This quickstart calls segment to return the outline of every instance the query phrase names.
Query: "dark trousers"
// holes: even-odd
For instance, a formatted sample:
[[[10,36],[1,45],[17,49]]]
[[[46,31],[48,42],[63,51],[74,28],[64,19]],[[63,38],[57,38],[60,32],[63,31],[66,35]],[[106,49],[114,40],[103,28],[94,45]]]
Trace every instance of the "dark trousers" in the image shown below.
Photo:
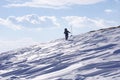
[[[68,40],[68,34],[65,34],[65,40]]]

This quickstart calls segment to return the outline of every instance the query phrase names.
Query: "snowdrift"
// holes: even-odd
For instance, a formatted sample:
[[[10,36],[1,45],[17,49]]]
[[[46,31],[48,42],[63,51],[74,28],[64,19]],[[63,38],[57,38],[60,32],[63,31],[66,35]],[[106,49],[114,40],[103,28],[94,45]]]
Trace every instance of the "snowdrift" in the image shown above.
[[[10,51],[2,53],[0,53],[0,80],[120,80],[120,26],[118,27],[114,27],[106,29],[96,30],[98,31],[93,31],[83,34],[74,36],[68,41],[63,40],[65,39],[60,39],[46,43],[42,43],[28,47],[20,49]]]

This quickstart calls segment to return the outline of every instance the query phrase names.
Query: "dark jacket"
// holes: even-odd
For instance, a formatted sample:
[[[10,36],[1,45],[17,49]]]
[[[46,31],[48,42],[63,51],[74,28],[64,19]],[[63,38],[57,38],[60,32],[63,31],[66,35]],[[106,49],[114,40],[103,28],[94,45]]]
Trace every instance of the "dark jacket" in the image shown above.
[[[66,29],[68,28],[65,28],[64,33],[66,35],[68,35],[70,32]]]

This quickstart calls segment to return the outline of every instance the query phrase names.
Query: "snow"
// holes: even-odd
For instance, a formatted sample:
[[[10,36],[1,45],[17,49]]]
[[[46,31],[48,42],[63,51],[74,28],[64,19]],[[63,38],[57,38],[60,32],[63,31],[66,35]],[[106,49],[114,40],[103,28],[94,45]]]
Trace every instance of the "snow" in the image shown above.
[[[78,64],[74,64],[64,69],[57,71],[47,74],[39,76],[33,79],[34,80],[46,80],[52,78],[50,77],[54,77],[53,78],[58,76],[61,75],[67,74],[71,73],[74,69],[81,67],[83,65],[80,63],[76,63]],[[51,76],[52,74],[53,76]],[[46,77],[47,75],[47,79]]]
[[[13,50],[6,52],[0,53],[0,80],[120,80],[120,27],[113,27],[115,28],[104,29],[93,31],[84,34],[73,36],[71,37],[69,41],[65,41],[64,39],[59,39],[45,43],[42,43],[28,47],[27,47],[20,49]]]

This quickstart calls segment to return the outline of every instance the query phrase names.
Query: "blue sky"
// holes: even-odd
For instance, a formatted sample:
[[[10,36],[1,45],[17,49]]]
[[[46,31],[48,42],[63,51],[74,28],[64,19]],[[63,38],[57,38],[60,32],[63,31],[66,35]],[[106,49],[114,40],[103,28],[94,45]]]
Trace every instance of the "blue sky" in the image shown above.
[[[2,0],[0,3],[0,48],[0,52],[21,47],[27,46],[41,42],[45,42],[53,40],[64,37],[63,31],[66,26],[70,31],[70,26],[72,26],[73,30],[73,35],[75,35],[87,32],[93,30],[110,27],[114,26],[118,26],[120,21],[120,0]]]

